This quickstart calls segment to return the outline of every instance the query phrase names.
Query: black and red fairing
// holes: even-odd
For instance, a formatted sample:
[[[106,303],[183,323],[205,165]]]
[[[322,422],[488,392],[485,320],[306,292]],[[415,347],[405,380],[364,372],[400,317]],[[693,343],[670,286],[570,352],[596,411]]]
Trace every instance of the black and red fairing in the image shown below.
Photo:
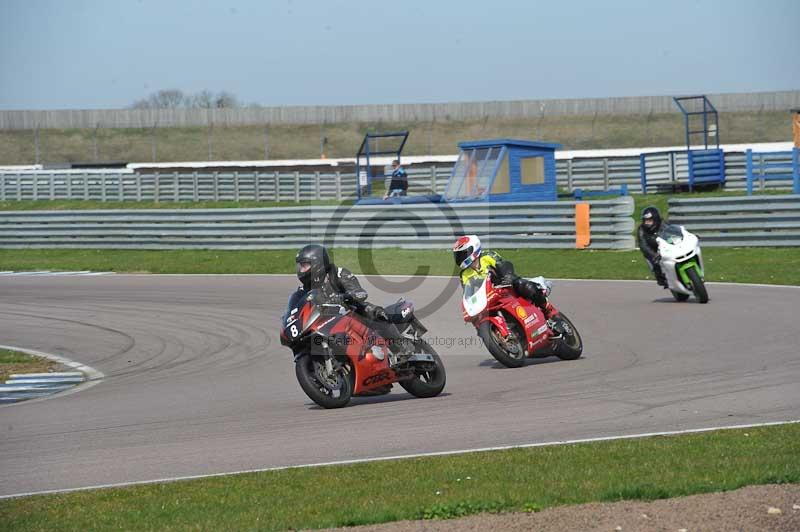
[[[304,337],[306,332],[322,314],[317,300],[318,296],[317,291],[311,291],[295,302],[291,302],[284,317],[284,321],[281,330],[280,336],[282,345],[290,346],[296,343]]]
[[[293,346],[306,337],[312,332],[326,339],[335,350],[355,359],[363,359],[364,353],[374,345],[383,345],[383,339],[379,337],[351,311],[343,313],[338,305],[325,306],[318,291],[314,290],[306,294],[298,301],[296,306],[291,305],[287,310],[280,336],[282,345]]]

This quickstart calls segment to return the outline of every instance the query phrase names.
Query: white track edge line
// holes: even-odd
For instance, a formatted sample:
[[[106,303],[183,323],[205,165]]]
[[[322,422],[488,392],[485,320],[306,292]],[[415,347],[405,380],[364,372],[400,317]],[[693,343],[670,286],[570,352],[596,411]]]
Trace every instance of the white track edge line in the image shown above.
[[[430,457],[452,456],[475,453],[567,445],[619,440],[639,439],[649,437],[682,435],[724,430],[755,428],[800,423],[800,419],[749,424],[645,433],[616,436],[604,436],[591,438],[488,447],[379,457],[335,461],[234,471],[217,473],[162,478],[157,479],[96,485],[72,488],[47,490],[5,495],[0,495],[0,500],[38,495],[57,494],[98,489],[120,488],[150,484],[165,483],[237,475],[296,469],[302,469],[332,466],[352,465],[356,464]]]
[[[0,408],[12,407],[22,403],[30,403],[48,399],[57,396],[63,396],[87,389],[99,383],[105,376],[102,372],[82,363],[76,362],[62,356],[17,346],[0,345],[0,349],[5,349],[24,353],[52,360],[81,372],[87,376],[87,380],[63,391],[32,400],[28,400],[17,403],[12,403],[4,405],[0,405]]]
[[[222,273],[218,274],[210,273],[187,274],[183,273],[118,273],[111,272],[116,277],[197,277],[289,277],[294,278],[296,274],[268,273]],[[656,280],[630,279],[589,279],[567,278],[546,278],[553,281],[599,282],[618,283],[641,283],[654,284]],[[375,274],[359,274],[358,276],[369,278],[374,277],[399,278],[404,279],[424,279],[428,278],[437,279],[458,279],[454,276],[438,275],[407,275],[389,274],[385,275]],[[755,283],[743,283],[713,281],[704,283],[717,286],[747,286],[769,288],[790,288],[799,289],[800,285],[763,284]]]

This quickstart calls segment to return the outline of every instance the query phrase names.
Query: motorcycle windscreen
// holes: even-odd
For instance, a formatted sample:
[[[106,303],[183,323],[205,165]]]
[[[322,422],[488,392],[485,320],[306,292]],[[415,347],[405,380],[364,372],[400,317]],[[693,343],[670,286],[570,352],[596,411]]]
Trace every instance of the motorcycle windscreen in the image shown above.
[[[464,287],[464,292],[462,302],[465,312],[472,317],[479,315],[486,307],[487,303],[487,277],[472,277]]]
[[[683,233],[681,230],[680,226],[672,225],[668,224],[664,224],[658,234],[658,237],[662,239],[669,244],[676,244],[680,242],[683,238]]]

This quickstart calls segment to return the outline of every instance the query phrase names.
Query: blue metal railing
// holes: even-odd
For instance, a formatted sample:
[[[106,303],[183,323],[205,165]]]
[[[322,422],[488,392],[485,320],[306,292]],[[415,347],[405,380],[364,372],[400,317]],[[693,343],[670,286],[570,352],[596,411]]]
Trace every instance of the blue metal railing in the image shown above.
[[[685,154],[688,167],[688,178],[687,182],[690,192],[698,185],[724,185],[726,180],[725,171],[725,155],[722,149],[709,149],[707,150],[685,150],[643,153],[640,156],[640,177],[642,190],[646,195],[648,186],[669,185],[674,187],[680,185],[677,168],[677,156]],[[648,184],[648,160],[652,158],[662,158],[668,157],[668,174],[665,182],[662,170],[662,179],[655,183]]]
[[[752,196],[755,180],[762,182],[780,180],[784,181],[791,180],[793,184],[793,194],[800,194],[800,149],[795,147],[792,151],[776,152],[753,152],[750,148],[746,152],[746,172],[747,194]]]
[[[688,150],[689,179],[689,190],[692,191],[695,185],[701,184],[716,184],[723,185],[725,182],[725,169],[724,152],[720,149],[710,149],[706,150]]]

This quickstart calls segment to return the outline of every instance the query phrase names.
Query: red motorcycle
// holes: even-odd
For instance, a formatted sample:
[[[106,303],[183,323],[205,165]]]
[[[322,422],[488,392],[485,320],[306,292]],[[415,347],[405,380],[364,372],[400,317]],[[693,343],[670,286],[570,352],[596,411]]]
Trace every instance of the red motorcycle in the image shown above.
[[[542,357],[555,355],[564,360],[574,360],[581,356],[583,348],[581,337],[574,325],[565,315],[557,310],[552,314],[550,319],[546,319],[542,310],[527,300],[516,295],[510,285],[493,285],[490,276],[484,277],[477,276],[472,278],[464,287],[462,306],[464,320],[473,324],[488,350],[497,361],[507,367],[521,367],[524,363],[525,358]],[[536,278],[537,283],[545,286],[548,296],[550,291],[549,283],[542,278]]]
[[[369,320],[350,307],[326,302],[319,290],[314,289],[308,292],[294,304],[291,300],[284,318],[280,336],[281,344],[291,348],[294,354],[295,371],[298,382],[308,397],[323,408],[339,408],[345,406],[353,395],[373,395],[387,392],[395,381],[413,396],[426,398],[438,395],[444,389],[446,378],[444,366],[436,351],[421,337],[427,330],[415,316],[413,304],[402,299],[384,309],[390,322],[395,323],[405,339],[413,345],[413,354],[398,356],[390,349],[391,343],[369,325]]]

